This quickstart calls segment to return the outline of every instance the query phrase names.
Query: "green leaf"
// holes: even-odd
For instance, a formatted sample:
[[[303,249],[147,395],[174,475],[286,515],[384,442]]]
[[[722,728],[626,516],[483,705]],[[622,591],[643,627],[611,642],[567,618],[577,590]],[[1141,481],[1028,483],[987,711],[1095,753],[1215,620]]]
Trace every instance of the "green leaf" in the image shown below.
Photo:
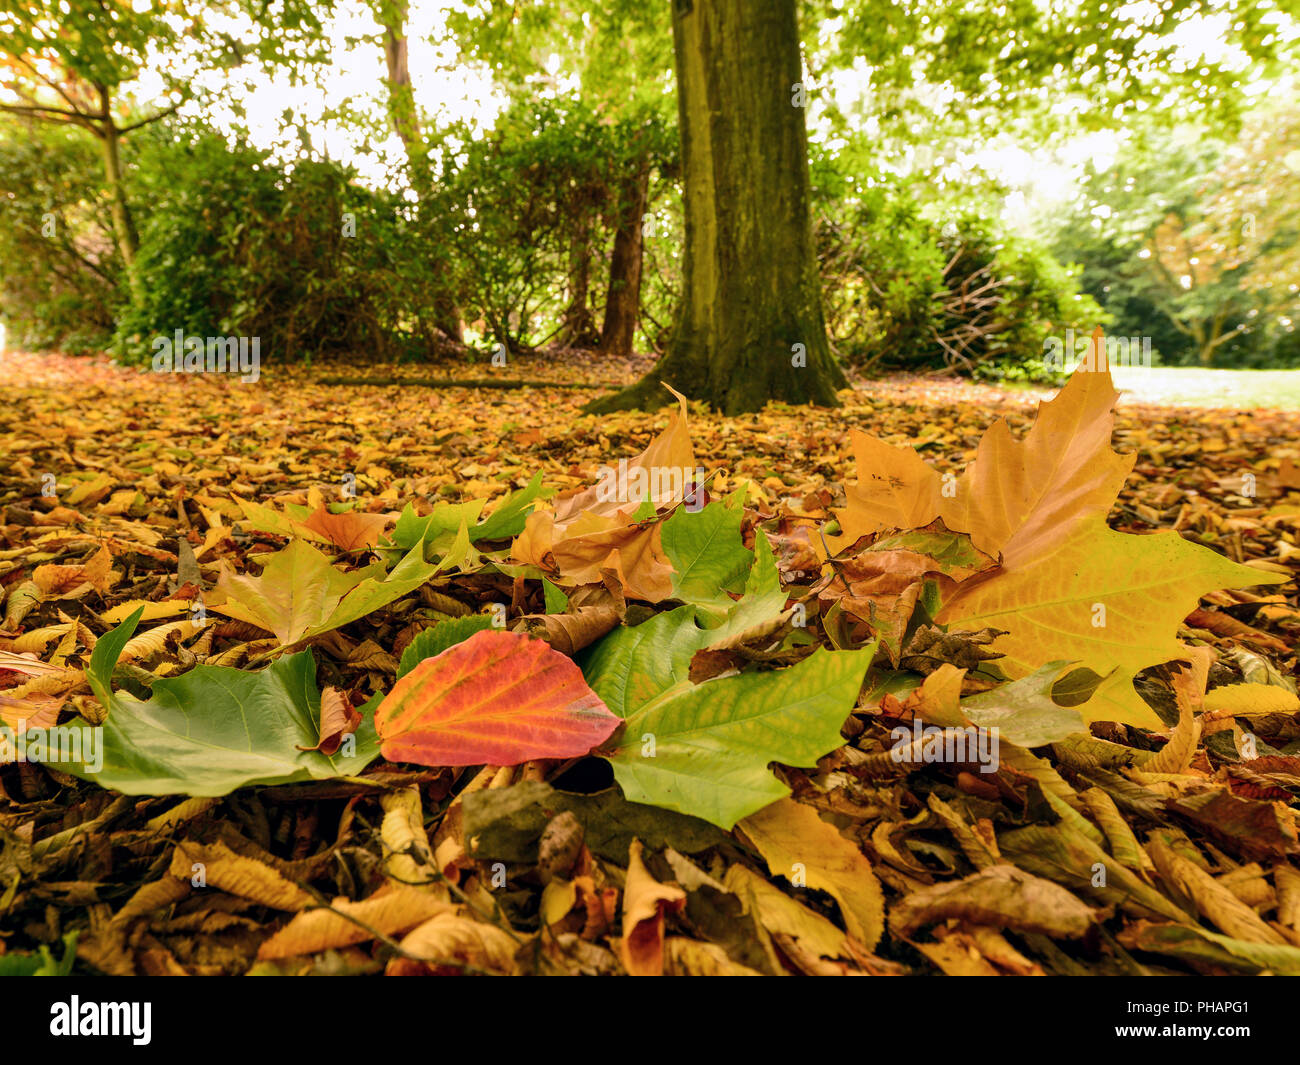
[[[543,576],[542,580],[546,613],[562,613],[567,610],[569,603],[569,597],[548,579]]]
[[[447,553],[455,542],[461,530],[475,524],[485,504],[482,498],[455,504],[447,503],[437,504],[429,515],[418,517],[409,502],[404,508],[389,536],[382,542],[376,552],[391,566],[418,546],[425,561],[435,559]]]
[[[996,728],[1000,739],[1025,748],[1039,747],[1062,740],[1071,734],[1088,731],[1077,709],[1060,705],[1052,700],[1052,690],[1068,661],[1056,661],[1048,664],[1027,677],[1005,683],[991,690],[963,699],[960,704],[963,715],[974,725],[985,728]]]
[[[491,627],[493,618],[487,614],[482,614],[450,619],[438,622],[420,632],[403,651],[396,676],[398,680],[425,659],[436,656],[454,645],[462,642],[478,632]]]
[[[699,626],[700,608],[690,604],[656,615],[638,626],[620,626],[584,653],[578,659],[588,683],[615,714],[623,718],[673,686],[688,679],[692,655],[723,640],[733,638],[776,618],[783,612],[786,596],[781,587],[774,557],[765,535],[758,535],[756,557],[745,586],[745,595],[738,601],[728,600],[729,608],[720,623],[709,629]]]
[[[580,656],[578,660],[588,684],[615,715],[625,718],[670,688],[687,680],[692,656],[714,637],[695,623],[697,607],[686,605],[657,615],[637,626],[620,626]]]
[[[64,948],[61,959],[55,960],[48,946],[42,944],[36,953],[12,953],[0,954],[0,977],[15,976],[66,976],[70,974],[76,957],[76,943],[79,933],[73,930],[63,935],[62,940]]]
[[[129,795],[161,795],[222,796],[242,786],[300,782],[356,774],[379,754],[379,742],[373,727],[373,710],[381,697],[376,696],[362,709],[363,721],[355,734],[354,753],[328,756],[312,749],[320,739],[320,695],[315,682],[315,663],[309,651],[282,658],[260,673],[203,664],[179,677],[157,679],[147,702],[125,693],[112,694],[104,704],[110,710],[99,736],[103,762],[51,763],[60,770]],[[93,665],[96,682],[105,688],[124,639],[117,638],[103,659]],[[99,641],[101,645],[133,625],[130,620]]]
[[[875,644],[859,650],[832,652],[821,649],[796,666],[779,671],[723,677],[697,685],[680,683],[627,716],[623,746],[609,758],[627,800],[652,804],[701,818],[728,830],[746,816],[791,793],[767,768],[772,761],[807,767],[843,743],[839,730],[855,705],[867,669],[875,652]]]
[[[680,507],[662,525],[662,543],[664,551],[673,567],[673,597],[701,607],[715,614],[731,608],[733,602],[727,592],[740,592],[753,564],[755,554],[744,547],[741,538],[742,510],[726,508],[722,503],[711,503],[696,513]]]
[[[429,515],[417,517],[410,503],[405,507],[387,540],[380,548],[380,554],[388,556],[390,561],[399,552],[408,552],[418,544],[423,545],[424,557],[430,559],[452,553],[462,527],[466,529],[469,542],[501,539],[517,535],[523,530],[526,519],[537,499],[552,493],[543,488],[540,471],[532,478],[527,486],[511,494],[485,518],[479,519],[487,501],[482,498],[454,504],[438,503]]]
[[[540,470],[524,488],[520,489],[509,496],[475,527],[470,530],[471,541],[501,539],[515,536],[523,531],[526,519],[531,512],[533,503],[538,499],[553,494],[553,490],[543,489]]]
[[[116,627],[97,641],[87,668],[87,679],[95,695],[104,708],[110,707],[112,672],[124,648],[133,635],[145,608],[141,606]]]
[[[711,644],[727,638],[739,636],[746,631],[771,622],[784,612],[787,596],[782,588],[774,556],[766,535],[760,529],[756,535],[756,547],[753,564],[745,583],[743,598],[731,603],[721,624],[714,627],[710,635]]]
[[[218,587],[227,594],[230,613],[272,631],[284,646],[346,625],[414,591],[442,568],[440,564],[425,563],[418,545],[405,555],[391,573],[385,573],[384,565],[378,562],[359,570],[345,572],[336,567],[328,557],[304,542],[296,540],[270,557],[259,576],[225,574]]]

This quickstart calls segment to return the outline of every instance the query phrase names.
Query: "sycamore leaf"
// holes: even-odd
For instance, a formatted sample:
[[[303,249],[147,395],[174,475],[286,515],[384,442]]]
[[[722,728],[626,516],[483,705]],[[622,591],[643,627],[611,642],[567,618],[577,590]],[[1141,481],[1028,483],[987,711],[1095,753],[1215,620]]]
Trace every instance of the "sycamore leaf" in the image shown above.
[[[423,660],[435,657],[447,649],[492,626],[492,617],[486,613],[440,621],[420,632],[403,651],[396,675],[397,679],[401,679]]]
[[[950,530],[967,533],[977,549],[1002,560],[999,570],[961,583],[946,599],[936,619],[940,624],[1005,630],[992,649],[1006,656],[999,663],[1011,677],[1025,676],[1052,660],[1069,659],[1105,678],[1083,711],[1087,720],[1114,719],[1157,729],[1161,721],[1132,688],[1132,678],[1142,669],[1181,656],[1177,627],[1203,595],[1214,590],[1280,582],[1286,578],[1237,564],[1172,532],[1139,537],[1110,530],[1104,521],[1135,459],[1110,449],[1115,393],[1098,330],[1091,351],[1055,399],[1041,405],[1035,424],[1023,441],[1014,440],[1004,420],[985,433],[975,460],[951,492],[942,492],[937,477],[926,476],[914,451],[855,438],[855,448],[872,466],[859,469],[865,480],[846,490],[849,506],[838,514],[843,532],[839,547],[935,513]]]
[[[219,580],[213,609],[273,632],[283,645],[290,645],[350,623],[417,589],[442,568],[439,564],[425,563],[418,548],[413,548],[390,573],[385,574],[382,562],[349,573],[339,569],[324,555],[303,541],[295,540],[269,558],[259,577],[223,573]]]
[[[110,690],[110,680],[117,658],[133,633],[138,617],[134,616],[98,640],[86,677],[109,713],[100,733],[102,765],[85,756],[78,763],[54,763],[56,768],[129,795],[223,796],[243,786],[284,784],[356,774],[378,755],[378,742],[369,713],[377,699],[362,709],[363,722],[338,754],[331,756],[312,749],[321,743],[321,697],[315,683],[315,664],[310,651],[282,658],[260,673],[203,664],[176,678],[157,678],[148,701]]]
[[[544,642],[521,635],[489,628],[421,663],[399,680],[380,705],[375,718],[386,759],[438,766],[513,765],[540,758],[566,758],[584,755],[610,737],[619,722],[586,684],[578,667]]]
[[[404,508],[387,540],[381,547],[381,553],[395,561],[421,544],[426,559],[444,554],[451,546],[462,528],[468,528],[476,523],[487,501],[480,498],[454,504],[438,503],[428,515],[418,517],[410,503]]]
[[[322,506],[311,514],[302,524],[303,528],[318,533],[328,542],[346,551],[356,551],[375,547],[378,543],[383,530],[395,520],[393,514],[363,512],[354,507],[340,512],[334,512],[327,506]]]
[[[709,642],[710,633],[696,625],[697,608],[687,605],[654,616],[640,625],[619,627],[578,658],[588,682],[612,712],[623,719],[674,685],[687,681],[691,657]]]
[[[846,508],[834,512],[842,533],[831,543],[836,552],[850,546],[863,536],[891,530],[909,530],[929,525],[939,516],[942,497],[940,476],[909,446],[895,447],[854,428],[851,432],[851,444],[859,479],[857,483],[845,486]]]
[[[744,547],[741,538],[742,510],[728,508],[714,501],[696,513],[681,507],[662,524],[662,544],[664,552],[672,566],[672,597],[687,603],[693,603],[713,612],[725,611],[734,602],[727,593],[740,591],[753,564],[754,553]]]
[[[513,493],[492,509],[491,513],[470,530],[471,541],[501,539],[517,535],[523,530],[526,519],[538,499],[548,497],[555,490],[543,488],[541,471],[533,476],[525,487]]]
[[[615,630],[578,658],[588,682],[613,713],[623,718],[664,691],[688,679],[691,660],[698,650],[732,645],[765,628],[782,616],[787,596],[781,588],[773,553],[764,533],[757,536],[755,558],[741,599],[733,602],[721,622],[708,629],[700,626],[700,610],[692,604],[659,614],[637,626],[624,626]]]
[[[1068,659],[1106,678],[1081,710],[1087,721],[1111,719],[1158,729],[1163,723],[1133,689],[1131,680],[1141,669],[1180,657],[1184,650],[1177,638],[1178,626],[1202,595],[1218,589],[1272,582],[1270,576],[1240,565],[1171,531],[1142,536],[1128,535],[1109,529],[1100,516],[1075,524],[1074,531],[1047,553],[1006,568],[985,581],[960,584],[936,620],[972,630],[987,626],[1007,630],[992,646],[1006,656],[998,663],[1011,677],[1025,676],[1053,659]]]
[[[805,767],[841,745],[840,728],[854,707],[875,645],[856,651],[829,652],[819,648],[811,657],[786,670],[721,677],[697,685],[679,684],[628,714],[623,744],[610,758],[616,779],[630,801],[648,803],[702,818],[729,830],[739,820],[790,793],[768,768],[770,761]]]
[[[418,545],[423,543],[426,560],[446,554],[453,546],[461,529],[465,528],[469,542],[501,539],[517,535],[522,531],[535,502],[554,491],[543,487],[541,472],[535,474],[526,486],[511,494],[491,511],[487,517],[480,519],[487,500],[480,498],[458,503],[438,503],[428,515],[418,517],[410,504],[405,507],[381,552],[389,554],[394,560]]]
[[[680,403],[680,415],[672,412],[669,424],[638,457],[621,461],[617,473],[608,467],[597,485],[559,497],[552,508],[534,510],[511,546],[512,559],[538,567],[558,584],[570,587],[616,579],[630,597],[654,603],[673,597],[672,566],[664,553],[662,523],[650,520],[662,509],[684,499],[695,474],[695,458],[687,427],[685,398],[676,393]]]

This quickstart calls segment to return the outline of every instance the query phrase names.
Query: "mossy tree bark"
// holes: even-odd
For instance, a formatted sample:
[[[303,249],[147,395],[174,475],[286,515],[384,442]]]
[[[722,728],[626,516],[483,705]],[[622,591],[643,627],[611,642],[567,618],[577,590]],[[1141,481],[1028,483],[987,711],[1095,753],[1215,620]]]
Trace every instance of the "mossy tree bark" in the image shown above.
[[[729,414],[760,410],[768,400],[833,405],[845,379],[827,344],[809,210],[809,180],[795,0],[675,0],[673,25],[684,187],[685,237],[684,288],[670,346],[656,367],[637,385],[587,406],[593,412],[662,405],[669,397],[660,380]]]
[[[620,211],[611,254],[606,299],[600,343],[600,353],[615,356],[626,356],[632,354],[635,332],[639,316],[644,234],[643,229],[648,195],[650,174],[648,162],[625,182],[620,192]]]

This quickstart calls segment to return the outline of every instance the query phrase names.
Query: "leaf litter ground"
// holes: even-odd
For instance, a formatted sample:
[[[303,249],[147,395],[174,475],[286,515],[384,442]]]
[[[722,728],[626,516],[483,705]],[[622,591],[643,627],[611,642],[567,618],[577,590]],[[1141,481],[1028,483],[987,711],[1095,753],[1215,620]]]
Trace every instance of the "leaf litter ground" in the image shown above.
[[[460,376],[523,377],[555,386],[500,390],[319,384],[347,367],[267,371],[258,386],[120,370],[98,361],[6,355],[9,404],[1,415],[0,710],[5,722],[102,724],[107,752],[98,779],[81,765],[15,761],[0,768],[0,971],[185,972],[926,973],[1300,973],[1300,870],[1296,869],[1300,720],[1295,696],[1300,419],[1295,413],[1146,407],[1125,396],[1111,435],[1099,386],[1031,440],[1036,394],[922,378],[873,381],[836,412],[773,407],[760,416],[660,415],[578,416],[589,386],[630,380],[637,368],[575,357]],[[706,470],[708,498],[670,490],[634,505],[593,495],[600,473],[651,448],[658,463]],[[999,729],[998,759],[984,758],[974,726]],[[501,727],[471,736],[465,723],[491,710]],[[514,766],[458,764],[496,751]],[[984,436],[999,416],[1011,425],[1004,439]],[[531,698],[510,699],[513,667]]]

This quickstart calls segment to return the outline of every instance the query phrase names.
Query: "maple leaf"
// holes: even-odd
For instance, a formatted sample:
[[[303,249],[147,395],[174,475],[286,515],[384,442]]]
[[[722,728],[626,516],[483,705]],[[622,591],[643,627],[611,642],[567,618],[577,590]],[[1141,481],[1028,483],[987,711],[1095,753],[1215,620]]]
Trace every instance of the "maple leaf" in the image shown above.
[[[355,551],[376,546],[384,529],[396,520],[396,515],[380,513],[368,513],[354,508],[337,513],[324,506],[310,514],[302,526],[321,535],[330,543],[346,551]]]
[[[1023,441],[1016,441],[1002,419],[983,436],[975,460],[949,493],[912,448],[893,447],[855,432],[855,452],[873,462],[870,475],[846,492],[848,506],[840,512],[840,547],[921,517],[939,517],[949,529],[967,533],[976,548],[1001,559],[997,571],[960,583],[943,604],[936,621],[968,628],[992,627],[1007,630],[993,645],[1008,676],[1023,677],[1055,659],[1076,662],[1106,678],[1082,711],[1088,720],[1111,718],[1158,729],[1160,720],[1138,695],[1130,682],[1140,670],[1182,656],[1177,627],[1204,594],[1214,590],[1281,582],[1286,578],[1239,565],[1170,531],[1140,537],[1109,530],[1105,518],[1134,463],[1134,456],[1121,456],[1110,448],[1116,398],[1098,329],[1091,350],[1056,398],[1041,404],[1036,422]]]

